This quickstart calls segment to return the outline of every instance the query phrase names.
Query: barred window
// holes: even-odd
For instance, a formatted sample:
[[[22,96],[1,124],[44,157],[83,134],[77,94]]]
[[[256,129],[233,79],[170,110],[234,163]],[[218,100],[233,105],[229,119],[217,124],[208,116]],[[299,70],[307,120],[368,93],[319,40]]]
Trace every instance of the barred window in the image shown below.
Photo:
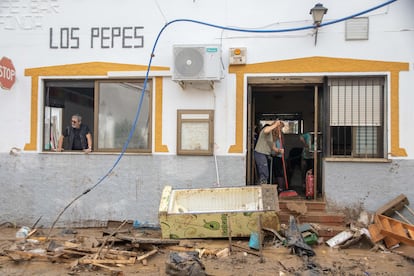
[[[350,157],[367,158],[384,158],[384,79],[376,77],[369,77],[367,78],[347,78],[329,79],[328,83],[330,103],[329,119],[330,145],[330,156]]]

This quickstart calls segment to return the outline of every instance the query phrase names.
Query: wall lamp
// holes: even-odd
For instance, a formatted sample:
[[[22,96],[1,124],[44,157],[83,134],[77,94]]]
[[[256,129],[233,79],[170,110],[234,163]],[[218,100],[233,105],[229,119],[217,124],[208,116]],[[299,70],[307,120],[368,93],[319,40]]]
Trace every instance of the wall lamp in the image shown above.
[[[310,11],[311,16],[312,15],[314,23],[315,33],[315,46],[317,42],[317,39],[318,29],[320,25],[325,14],[327,13],[328,9],[324,7],[321,3],[317,3]]]

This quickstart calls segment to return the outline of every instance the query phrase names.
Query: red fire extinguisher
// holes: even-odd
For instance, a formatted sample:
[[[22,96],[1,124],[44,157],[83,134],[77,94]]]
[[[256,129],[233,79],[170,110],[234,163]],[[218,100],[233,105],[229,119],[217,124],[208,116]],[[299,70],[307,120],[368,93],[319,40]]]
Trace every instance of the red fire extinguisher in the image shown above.
[[[306,172],[306,190],[305,195],[307,199],[310,198],[312,198],[314,195],[314,176],[312,170],[313,169],[311,169]]]

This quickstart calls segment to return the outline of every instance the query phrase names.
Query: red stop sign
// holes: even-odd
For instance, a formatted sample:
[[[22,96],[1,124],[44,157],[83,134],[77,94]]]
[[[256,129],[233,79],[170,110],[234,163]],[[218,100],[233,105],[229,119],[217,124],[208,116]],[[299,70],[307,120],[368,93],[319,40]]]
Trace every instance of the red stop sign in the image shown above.
[[[16,76],[15,68],[12,62],[9,58],[5,57],[2,57],[0,61],[0,87],[4,89],[11,89],[15,82]]]

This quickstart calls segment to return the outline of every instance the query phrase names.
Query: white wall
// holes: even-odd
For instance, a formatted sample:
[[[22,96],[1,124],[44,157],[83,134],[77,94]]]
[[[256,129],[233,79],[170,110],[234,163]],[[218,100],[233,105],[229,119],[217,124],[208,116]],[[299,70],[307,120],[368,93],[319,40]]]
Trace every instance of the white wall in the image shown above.
[[[380,187],[386,187],[385,191],[406,192],[412,180],[411,170],[414,157],[414,131],[411,120],[414,116],[413,102],[414,58],[414,0],[400,0],[364,15],[369,17],[369,41],[344,41],[345,22],[320,28],[316,46],[312,30],[274,33],[253,33],[230,31],[188,22],[179,22],[169,25],[159,37],[152,65],[172,67],[172,48],[173,44],[222,44],[225,78],[215,85],[214,91],[202,91],[190,88],[185,90],[167,77],[163,82],[163,145],[167,145],[170,152],[166,154],[159,153],[148,156],[129,156],[116,171],[111,181],[106,182],[95,192],[89,194],[70,211],[62,221],[69,223],[91,220],[124,219],[156,220],[158,202],[162,186],[173,183],[178,187],[201,187],[217,185],[216,173],[219,172],[221,186],[245,185],[245,154],[228,154],[229,147],[235,143],[235,76],[227,74],[228,64],[228,48],[233,47],[247,47],[247,63],[254,63],[317,56],[403,62],[410,63],[410,71],[400,73],[399,93],[400,113],[400,146],[407,151],[408,157],[396,160],[388,166],[383,164],[378,177],[370,178],[377,170],[374,165],[362,166],[358,164],[347,165],[344,172],[342,164],[326,163],[325,179],[328,197],[338,205],[346,206],[360,202],[360,195],[366,195],[365,208],[374,211],[381,199]],[[278,30],[309,26],[313,23],[308,11],[317,3],[304,0],[257,1],[245,0],[161,0],[155,1],[51,0],[47,1],[21,0],[16,1],[2,1],[0,12],[0,58],[4,55],[13,61],[17,73],[16,82],[11,90],[0,89],[0,117],[2,121],[2,133],[0,137],[0,180],[2,208],[0,219],[28,223],[33,222],[42,214],[46,224],[52,222],[56,214],[75,196],[97,181],[116,159],[116,155],[91,155],[85,158],[69,154],[57,155],[23,151],[14,156],[8,153],[13,146],[22,149],[30,140],[31,78],[24,76],[24,69],[95,61],[147,65],[158,33],[167,22],[184,18],[233,28]],[[219,159],[217,168],[213,157],[182,158],[176,155],[176,109],[215,109],[215,143]],[[118,40],[114,48],[102,48],[96,39],[91,49],[91,27],[126,27],[143,25],[144,48],[122,48]],[[325,0],[321,3],[329,9],[323,22],[340,19],[382,4],[386,0],[346,1]],[[74,35],[79,37],[79,47],[75,49],[52,49],[49,44],[58,45],[58,33],[61,28],[79,28]],[[354,178],[345,177],[355,169],[363,167],[368,169],[364,175],[367,186],[358,185]],[[401,166],[397,179],[390,184],[387,170]],[[345,199],[339,192],[351,181]],[[68,168],[73,162],[78,170]],[[377,187],[376,193],[369,192]],[[50,37],[50,27],[54,35]]]
[[[16,83],[10,91],[0,89],[0,110],[8,135],[1,138],[0,152],[8,152],[12,146],[21,148],[29,141],[30,121],[30,78],[24,76],[24,70],[28,68],[95,61],[140,64],[146,65],[157,36],[164,25],[176,19],[192,19],[216,25],[245,29],[269,29],[278,30],[309,26],[312,22],[309,11],[315,4],[308,1],[258,1],[172,1],[164,0],[140,2],[129,0],[121,4],[111,1],[44,1],[39,8],[28,9],[39,4],[36,0],[4,1],[0,17],[0,55],[11,58],[17,71]],[[188,22],[177,22],[168,26],[158,40],[152,65],[172,66],[172,44],[205,44],[218,43],[222,44],[225,74],[228,66],[228,48],[238,46],[247,47],[247,63],[253,63],[312,56],[323,56],[409,62],[411,71],[401,73],[400,92],[401,146],[407,150],[411,159],[414,155],[414,145],[408,141],[414,134],[414,130],[404,127],[413,114],[410,104],[414,101],[414,94],[410,93],[413,74],[414,53],[412,49],[414,42],[414,20],[411,15],[414,5],[411,0],[400,0],[363,16],[369,16],[369,41],[344,41],[345,22],[341,22],[321,28],[318,35],[318,43],[314,45],[313,30],[277,33],[251,33],[230,31]],[[178,85],[166,79],[164,97],[172,111],[181,108],[216,108],[227,119],[217,122],[216,129],[229,131],[225,137],[217,137],[220,154],[226,154],[228,148],[234,141],[234,98],[231,97],[234,89],[234,78],[226,74],[224,79],[217,85],[213,93],[200,93],[182,90]],[[126,49],[116,42],[114,48],[102,49],[96,39],[91,50],[91,27],[123,27],[143,25],[144,48]],[[341,2],[330,0],[322,2],[328,9],[324,22],[340,19],[384,3],[378,0]],[[80,28],[74,34],[79,37],[79,49],[50,49],[49,44],[51,39],[54,46],[58,45],[58,30],[65,27]],[[165,120],[163,133],[170,133],[176,122],[172,115]],[[169,135],[168,147],[174,147],[175,135]],[[54,30],[50,38],[49,28]],[[70,41],[72,47],[76,41]]]

